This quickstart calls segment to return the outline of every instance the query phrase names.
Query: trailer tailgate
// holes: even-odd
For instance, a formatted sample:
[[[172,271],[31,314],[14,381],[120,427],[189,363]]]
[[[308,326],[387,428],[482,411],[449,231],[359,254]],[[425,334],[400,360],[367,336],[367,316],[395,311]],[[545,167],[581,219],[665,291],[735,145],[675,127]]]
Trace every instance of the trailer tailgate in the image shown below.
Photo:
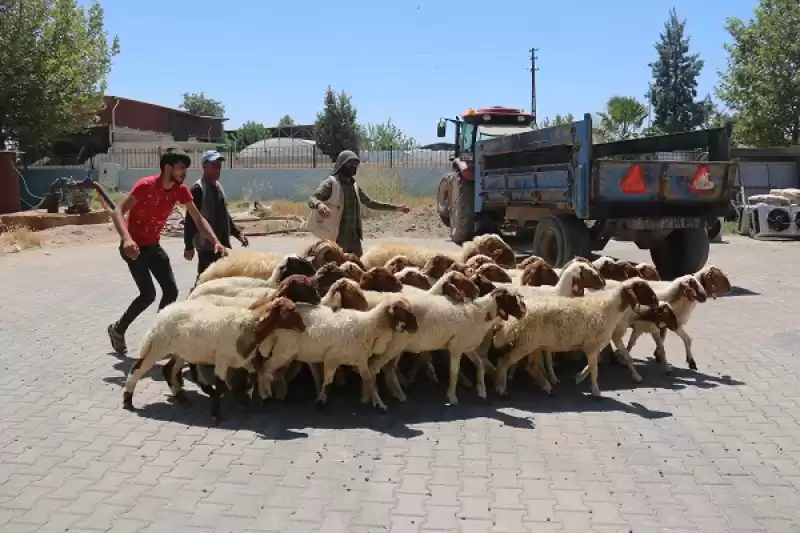
[[[682,204],[711,205],[729,202],[731,193],[731,177],[732,164],[727,162],[639,161],[596,160],[593,165],[594,185],[592,192],[595,200],[606,203],[621,203],[674,202]]]

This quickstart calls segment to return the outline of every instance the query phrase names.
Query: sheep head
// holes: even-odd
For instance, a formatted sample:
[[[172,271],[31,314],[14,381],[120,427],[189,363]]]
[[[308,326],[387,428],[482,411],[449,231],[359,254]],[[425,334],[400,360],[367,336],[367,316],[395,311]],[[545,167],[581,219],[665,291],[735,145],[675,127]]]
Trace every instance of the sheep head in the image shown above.
[[[360,282],[360,289],[380,292],[401,292],[403,287],[402,282],[395,277],[389,270],[384,267],[375,267],[364,273]]]
[[[356,282],[346,277],[335,282],[330,288],[326,296],[328,303],[332,309],[352,309],[360,311],[367,311],[369,307],[366,297]]]
[[[543,260],[539,260],[530,262],[523,271],[521,282],[522,285],[533,286],[556,286],[559,280],[559,276],[552,267]]]
[[[598,290],[605,288],[606,284],[605,278],[590,264],[579,263],[579,275],[573,282],[573,294],[576,296],[583,296],[585,289]]]
[[[500,266],[513,269],[516,265],[516,256],[510,246],[497,234],[488,234],[476,238],[477,243],[478,253],[486,255],[494,260]]]
[[[418,324],[416,315],[413,312],[411,305],[407,300],[401,298],[388,304],[386,311],[390,326],[393,331],[401,333],[405,332],[410,333],[416,333],[418,330]]]
[[[491,282],[506,283],[510,283],[513,281],[507,271],[495,263],[485,263],[477,267],[474,273],[481,275]]]
[[[237,352],[244,358],[248,358],[264,340],[278,329],[285,329],[298,332],[304,332],[306,327],[302,317],[297,310],[296,304],[287,298],[280,296],[254,312],[255,317],[252,323],[244,329],[237,339],[236,344]]]
[[[278,284],[290,276],[295,275],[313,276],[315,272],[315,269],[309,260],[294,254],[290,254],[282,259],[276,268],[277,272],[276,276]]]
[[[406,268],[399,272],[395,276],[401,283],[428,291],[431,287],[431,283],[429,279],[416,269],[412,268]]]
[[[334,282],[347,277],[346,272],[341,267],[334,263],[327,263],[318,269],[313,279],[319,284],[319,291],[323,294],[327,293]]]
[[[434,279],[440,279],[456,261],[452,258],[443,254],[436,254],[426,262],[421,271],[425,275]]]
[[[270,299],[273,300],[280,298],[286,298],[294,302],[300,302],[315,305],[319,304],[321,300],[317,281],[313,278],[302,275],[292,275],[282,281],[277,290]]]
[[[467,300],[473,300],[479,296],[479,289],[477,285],[471,281],[467,275],[457,271],[451,271],[446,274],[446,280],[445,285],[451,285]]]
[[[704,303],[707,301],[708,297],[702,285],[697,280],[694,276],[690,276],[686,281],[689,286],[693,289],[694,295],[694,300],[690,301],[695,301],[699,303]]]
[[[339,245],[334,242],[326,240],[320,240],[308,247],[303,254],[306,258],[311,258],[311,262],[315,269],[317,269],[328,263],[336,263],[337,265],[346,261],[344,252]]]
[[[472,270],[463,263],[455,262],[449,267],[448,272],[456,271],[467,276],[472,273]]]
[[[352,253],[346,252],[344,255],[345,261],[354,263],[363,271],[367,270],[365,266],[361,260],[357,255]]]
[[[516,268],[523,270],[530,264],[534,262],[541,261],[545,261],[544,259],[540,257],[535,255],[531,255],[524,260],[518,264]]]
[[[667,303],[663,302],[654,307],[649,307],[638,313],[637,314],[639,320],[647,321],[652,323],[660,329],[666,328],[674,331],[678,329],[679,324],[675,313],[671,306]]]
[[[478,273],[474,273],[469,277],[470,281],[474,283],[478,288],[479,293],[479,297],[484,296],[492,292],[496,287],[489,279]]]
[[[478,254],[469,258],[465,263],[468,267],[472,269],[476,269],[481,266],[485,264],[496,264],[495,260],[488,256],[484,254]]]
[[[647,281],[661,281],[661,277],[658,272],[656,268],[652,265],[645,263],[641,263],[636,265],[636,269],[639,277]]]
[[[730,292],[732,289],[729,279],[718,267],[712,265],[708,265],[699,272],[697,277],[705,290],[705,293],[715,299],[718,295]]]
[[[357,282],[360,282],[364,273],[364,269],[354,262],[348,260],[340,266],[347,277]]]
[[[393,274],[397,274],[402,270],[413,265],[411,261],[407,256],[403,255],[397,255],[386,262],[384,266],[386,268]]]
[[[619,289],[621,297],[622,305],[621,309],[628,307],[635,310],[638,305],[651,306],[657,306],[659,302],[657,296],[648,283],[643,280],[637,278],[621,285]]]
[[[520,319],[526,311],[526,307],[522,298],[517,294],[513,293],[507,289],[503,288],[496,288],[490,293],[496,304],[498,317],[503,320],[507,320],[509,316]]]
[[[639,272],[637,267],[637,263],[627,260],[620,260],[615,263],[620,266],[628,279],[632,278],[639,277]]]
[[[603,261],[605,262],[595,263],[595,267],[600,274],[606,279],[623,282],[629,278],[624,267],[620,264],[610,261]]]

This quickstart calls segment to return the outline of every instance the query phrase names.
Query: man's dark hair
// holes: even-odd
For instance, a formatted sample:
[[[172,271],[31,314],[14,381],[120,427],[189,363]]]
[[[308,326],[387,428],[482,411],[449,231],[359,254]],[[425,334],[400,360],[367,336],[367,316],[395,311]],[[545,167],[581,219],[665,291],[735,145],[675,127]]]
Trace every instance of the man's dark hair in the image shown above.
[[[191,159],[188,154],[176,148],[169,148],[160,156],[160,169],[162,173],[167,165],[172,166],[182,161],[187,167],[191,167]]]

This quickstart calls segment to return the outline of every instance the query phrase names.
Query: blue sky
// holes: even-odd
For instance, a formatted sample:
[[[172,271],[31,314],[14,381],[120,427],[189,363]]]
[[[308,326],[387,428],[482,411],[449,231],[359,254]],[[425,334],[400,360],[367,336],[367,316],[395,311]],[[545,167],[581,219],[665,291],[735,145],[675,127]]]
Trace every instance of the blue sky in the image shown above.
[[[435,141],[435,126],[439,116],[454,116],[471,107],[502,106],[530,108],[529,48],[538,47],[537,107],[539,117],[600,111],[609,97],[615,94],[643,97],[652,75],[647,64],[655,59],[654,44],[672,6],[686,20],[692,48],[707,63],[700,77],[700,95],[713,92],[719,69],[725,68],[725,17],[751,18],[757,0],[663,0],[559,1],[396,0],[389,2],[358,0],[232,0],[225,2],[202,0],[103,0],[108,31],[121,39],[121,54],[115,58],[108,93],[177,108],[184,92],[202,92],[225,103],[229,130],[250,119],[272,125],[287,112],[299,123],[312,123],[328,86],[351,93],[361,122],[381,122],[390,118],[405,132],[422,142]]]

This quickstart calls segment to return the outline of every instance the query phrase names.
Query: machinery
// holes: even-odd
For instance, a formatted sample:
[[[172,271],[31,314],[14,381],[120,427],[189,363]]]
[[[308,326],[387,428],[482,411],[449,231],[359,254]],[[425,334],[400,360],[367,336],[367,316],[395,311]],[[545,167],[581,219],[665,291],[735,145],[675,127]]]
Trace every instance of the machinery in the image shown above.
[[[709,254],[708,226],[715,224],[729,209],[732,192],[733,163],[730,159],[730,127],[594,144],[592,119],[589,114],[574,123],[534,130],[532,115],[512,109],[498,107],[465,112],[459,119],[441,119],[436,134],[444,138],[448,122],[456,123],[456,147],[451,170],[440,181],[437,203],[440,218],[450,229],[451,238],[458,244],[482,233],[498,232],[502,229],[533,230],[533,252],[559,268],[575,256],[588,256],[592,250],[602,250],[611,238],[634,242],[640,249],[649,249],[654,263],[666,280],[701,269]],[[663,153],[696,150],[705,152],[700,160],[668,160]]]
[[[91,190],[96,191],[109,210],[113,210],[115,206],[98,182],[93,181],[90,174],[83,180],[75,180],[63,177],[55,180],[51,185],[49,191],[37,207],[37,209],[46,209],[48,213],[58,213],[59,207],[63,202],[67,205],[65,214],[88,214],[91,210]]]

